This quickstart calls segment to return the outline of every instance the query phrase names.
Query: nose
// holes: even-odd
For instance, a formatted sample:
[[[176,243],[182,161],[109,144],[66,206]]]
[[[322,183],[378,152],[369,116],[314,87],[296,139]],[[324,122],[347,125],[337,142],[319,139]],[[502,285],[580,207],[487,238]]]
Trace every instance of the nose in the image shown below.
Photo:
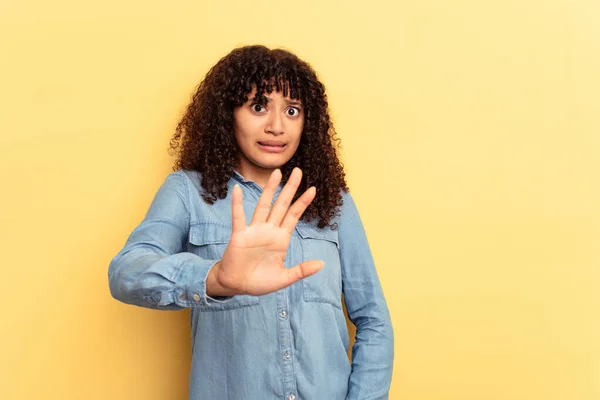
[[[281,114],[279,113],[273,113],[270,117],[267,123],[265,131],[276,136],[280,135],[284,133],[284,125],[283,127],[284,122]]]

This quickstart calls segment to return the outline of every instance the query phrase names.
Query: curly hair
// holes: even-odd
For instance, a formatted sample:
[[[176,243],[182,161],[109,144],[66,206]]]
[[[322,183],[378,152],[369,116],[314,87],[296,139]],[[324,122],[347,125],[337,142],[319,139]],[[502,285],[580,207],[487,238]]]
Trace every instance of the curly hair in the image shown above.
[[[227,184],[237,166],[239,148],[235,139],[233,110],[247,102],[249,93],[255,88],[257,102],[266,102],[265,94],[275,90],[302,102],[305,112],[304,125],[298,149],[289,161],[281,167],[283,184],[287,181],[294,167],[300,167],[303,172],[303,178],[294,200],[312,185],[316,187],[316,197],[303,214],[302,219],[307,222],[317,219],[320,228],[330,225],[335,230],[336,224],[332,222],[342,204],[342,191],[348,192],[344,170],[337,153],[340,143],[329,115],[327,98],[324,87],[311,66],[289,51],[256,45],[236,48],[214,65],[197,88],[170,142],[170,150],[177,158],[173,169],[195,170],[201,173],[202,198],[209,204],[226,197],[228,189]]]

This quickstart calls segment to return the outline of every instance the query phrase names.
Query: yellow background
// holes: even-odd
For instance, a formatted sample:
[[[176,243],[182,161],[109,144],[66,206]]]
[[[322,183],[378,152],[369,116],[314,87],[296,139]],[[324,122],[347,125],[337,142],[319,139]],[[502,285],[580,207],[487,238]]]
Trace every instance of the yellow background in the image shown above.
[[[170,137],[194,87],[213,64],[234,46],[257,43],[286,47],[312,63],[326,84],[352,191],[361,210],[393,319],[396,335],[396,355],[391,400],[493,399],[600,400],[600,3],[595,0],[526,0],[313,1],[281,2],[245,1],[31,1],[1,0],[0,5],[0,128],[2,295],[0,399],[186,399],[189,353],[188,312],[157,312],[123,305],[109,297],[106,267],[144,213],[173,162],[166,151]]]

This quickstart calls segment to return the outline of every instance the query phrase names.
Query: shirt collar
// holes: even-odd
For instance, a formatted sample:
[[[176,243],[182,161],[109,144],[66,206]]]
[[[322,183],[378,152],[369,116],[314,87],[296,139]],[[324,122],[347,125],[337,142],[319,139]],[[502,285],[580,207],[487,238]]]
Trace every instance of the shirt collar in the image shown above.
[[[248,181],[236,170],[234,170],[233,173],[233,178],[243,183],[247,183],[252,181]]]
[[[251,180],[246,180],[237,170],[233,170],[232,178],[244,185],[247,186],[254,187],[260,195],[261,192],[262,194],[262,189],[258,184]],[[282,188],[282,187],[281,183],[277,188],[274,195],[273,201],[276,200]]]

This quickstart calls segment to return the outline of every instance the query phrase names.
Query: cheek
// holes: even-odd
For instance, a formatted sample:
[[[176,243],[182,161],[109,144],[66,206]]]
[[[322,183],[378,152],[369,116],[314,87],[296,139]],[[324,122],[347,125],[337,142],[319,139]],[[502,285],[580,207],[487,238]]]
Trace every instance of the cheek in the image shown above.
[[[243,146],[247,143],[252,139],[251,131],[248,128],[248,126],[239,126],[239,125],[234,129],[234,134],[236,141],[238,145]]]
[[[234,134],[235,139],[238,144],[240,144],[243,142],[244,138],[244,134],[239,129],[235,129]]]
[[[234,131],[235,137],[238,142],[246,141],[252,138],[253,134],[257,128],[257,120],[250,115],[244,110],[241,109],[234,111]]]
[[[235,129],[234,132],[234,137],[236,144],[240,147],[244,146],[243,145],[243,137],[238,129]]]
[[[296,132],[296,136],[295,141],[297,146],[300,142],[301,138],[303,134],[303,132],[304,124],[300,124],[300,125],[297,131]]]
[[[304,128],[304,120],[302,119],[291,126],[290,132],[294,138],[294,142],[299,142]]]
[[[300,142],[301,136],[301,134],[298,134],[290,144],[291,146],[290,150],[294,153],[298,150]]]

